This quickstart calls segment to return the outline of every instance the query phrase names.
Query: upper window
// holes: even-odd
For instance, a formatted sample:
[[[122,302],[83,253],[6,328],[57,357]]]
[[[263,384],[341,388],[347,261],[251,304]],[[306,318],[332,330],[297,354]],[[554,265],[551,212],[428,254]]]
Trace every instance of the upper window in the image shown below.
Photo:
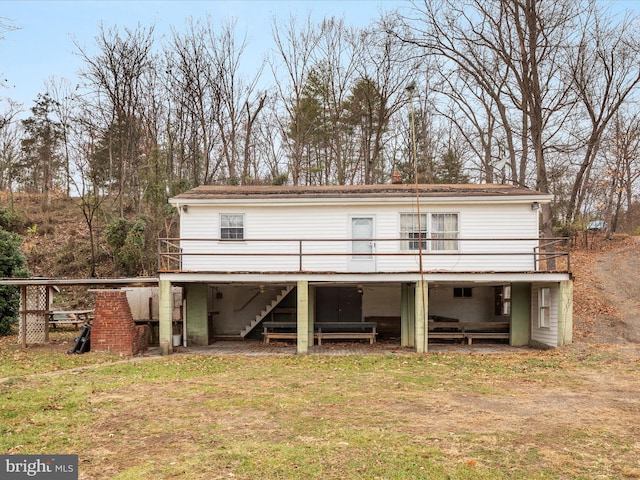
[[[220,240],[240,240],[244,239],[244,214],[220,214]]]
[[[420,214],[419,218],[417,214],[411,213],[404,213],[400,215],[400,235],[403,240],[401,246],[401,250],[418,250],[421,248],[426,251],[430,242],[430,251],[458,251],[459,226],[458,213],[444,213]]]
[[[431,238],[436,240],[431,240],[431,250],[436,251],[454,251],[458,250],[458,214],[454,213],[433,213],[431,216]]]
[[[427,214],[420,214],[420,221],[418,221],[418,214],[400,214],[400,235],[403,240],[401,245],[402,250],[420,250],[421,247],[425,251],[427,247],[426,236],[427,238]],[[422,237],[422,246],[420,246],[420,240]]]

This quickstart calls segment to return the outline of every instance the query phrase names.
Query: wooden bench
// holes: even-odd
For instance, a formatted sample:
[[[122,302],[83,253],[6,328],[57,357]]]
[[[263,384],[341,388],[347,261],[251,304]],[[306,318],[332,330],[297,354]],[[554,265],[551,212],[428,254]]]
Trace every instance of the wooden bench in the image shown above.
[[[271,339],[293,340],[297,339],[297,323],[288,321],[288,322],[266,321],[262,323],[263,329],[264,343],[268,344]]]
[[[456,320],[457,321],[429,321],[428,326],[428,339],[464,339],[465,337],[463,323]]]
[[[468,344],[471,345],[474,339],[489,339],[493,340],[510,338],[510,322],[453,322],[448,321],[444,322],[429,322],[429,326],[428,339],[466,339]]]
[[[364,318],[364,322],[375,322],[377,325],[376,330],[378,334],[378,337],[384,336],[399,337],[401,334],[401,316],[368,316]]]
[[[503,339],[509,340],[510,336],[510,322],[506,321],[507,322],[464,322],[464,328],[465,336],[469,345],[471,345],[474,339],[488,339],[492,340]]]
[[[377,324],[374,322],[320,322],[314,324],[314,340],[318,340],[318,345],[322,345],[322,340],[335,339],[351,340],[360,339],[364,339],[369,340],[371,344],[375,343],[377,333],[376,330]],[[297,340],[297,322],[284,322],[266,321],[262,323],[263,327],[263,331],[264,343],[268,344],[272,339],[289,340]]]
[[[319,347],[322,343],[322,339],[334,339],[350,340],[357,339],[368,339],[371,344],[375,343],[377,334],[377,322],[319,322],[314,324],[315,331],[313,336],[317,339]]]

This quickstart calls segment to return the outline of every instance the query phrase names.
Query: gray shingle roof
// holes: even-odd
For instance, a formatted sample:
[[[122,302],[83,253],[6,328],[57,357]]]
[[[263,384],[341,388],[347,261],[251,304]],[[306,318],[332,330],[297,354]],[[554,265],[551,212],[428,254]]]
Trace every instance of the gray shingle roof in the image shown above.
[[[381,184],[379,185],[318,186],[199,186],[174,197],[178,200],[200,199],[245,198],[299,198],[306,197],[345,198],[352,197],[356,198],[369,197],[405,197],[416,196],[416,184]],[[478,196],[482,197],[491,196],[535,196],[546,195],[541,192],[511,185],[493,184],[421,184],[417,188],[421,197],[444,197],[459,196],[463,197]]]

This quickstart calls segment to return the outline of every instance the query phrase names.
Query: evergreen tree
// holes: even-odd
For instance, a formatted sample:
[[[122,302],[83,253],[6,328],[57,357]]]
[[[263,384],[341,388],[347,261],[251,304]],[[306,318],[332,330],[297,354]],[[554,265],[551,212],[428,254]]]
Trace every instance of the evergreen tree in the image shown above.
[[[290,124],[289,137],[301,143],[299,147],[302,153],[302,173],[301,177],[306,178],[305,184],[322,184],[324,175],[331,156],[331,130],[329,96],[329,86],[321,68],[311,72],[304,86],[299,108],[295,111],[295,115]]]
[[[358,162],[361,169],[364,173],[362,181],[366,184],[377,183],[381,180],[383,170],[382,159],[382,136],[387,128],[388,119],[384,100],[377,86],[371,78],[363,77],[357,81],[345,105],[347,113],[347,123],[351,128],[350,132],[352,137],[357,135],[360,139]]]
[[[441,157],[439,164],[436,166],[434,174],[434,183],[441,184],[462,184],[469,183],[469,176],[463,172],[463,162],[458,153],[450,147]]]
[[[55,181],[58,177],[63,166],[63,161],[60,151],[63,133],[61,124],[51,117],[56,102],[48,95],[39,94],[34,106],[31,110],[32,116],[22,121],[25,132],[25,136],[22,142],[22,147],[26,169],[31,172],[31,187],[44,194],[44,204],[45,208],[50,206],[51,194]]]

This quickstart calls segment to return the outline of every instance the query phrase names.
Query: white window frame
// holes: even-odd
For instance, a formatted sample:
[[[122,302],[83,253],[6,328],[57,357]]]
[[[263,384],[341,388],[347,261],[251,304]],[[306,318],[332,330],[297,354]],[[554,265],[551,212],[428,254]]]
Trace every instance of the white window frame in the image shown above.
[[[422,238],[422,251],[443,252],[454,252],[459,251],[459,234],[460,216],[458,212],[431,212],[431,213],[420,213],[420,227]],[[418,214],[414,212],[400,212],[400,225],[401,251],[409,251],[414,252],[419,250]],[[437,221],[444,216],[448,216],[455,219],[455,229],[446,229],[446,218],[442,221]],[[437,228],[438,223],[443,224],[443,229]],[[411,218],[411,222],[407,221]]]
[[[538,328],[550,328],[550,318],[551,296],[551,289],[548,287],[541,287],[538,291]]]
[[[502,285],[501,308],[501,314],[504,316],[511,316],[511,285]]]
[[[459,251],[459,244],[458,240],[459,234],[459,214],[452,212],[439,212],[437,213],[431,213],[430,220],[430,250],[433,252]],[[455,218],[455,230],[451,225],[450,218]],[[440,217],[443,221],[439,221]]]
[[[423,251],[427,251],[428,225],[428,214],[424,213],[420,213],[420,233],[418,230],[418,213],[400,213],[400,238],[402,239],[401,246],[401,251],[410,251],[414,252],[420,250],[419,238],[422,237],[422,247]]]
[[[243,241],[245,238],[245,213],[219,213],[219,225],[220,241]],[[240,226],[234,225],[229,224],[229,218],[234,217],[240,220]],[[226,229],[230,232],[235,229],[237,235],[231,236],[227,236],[223,235],[223,231]]]

